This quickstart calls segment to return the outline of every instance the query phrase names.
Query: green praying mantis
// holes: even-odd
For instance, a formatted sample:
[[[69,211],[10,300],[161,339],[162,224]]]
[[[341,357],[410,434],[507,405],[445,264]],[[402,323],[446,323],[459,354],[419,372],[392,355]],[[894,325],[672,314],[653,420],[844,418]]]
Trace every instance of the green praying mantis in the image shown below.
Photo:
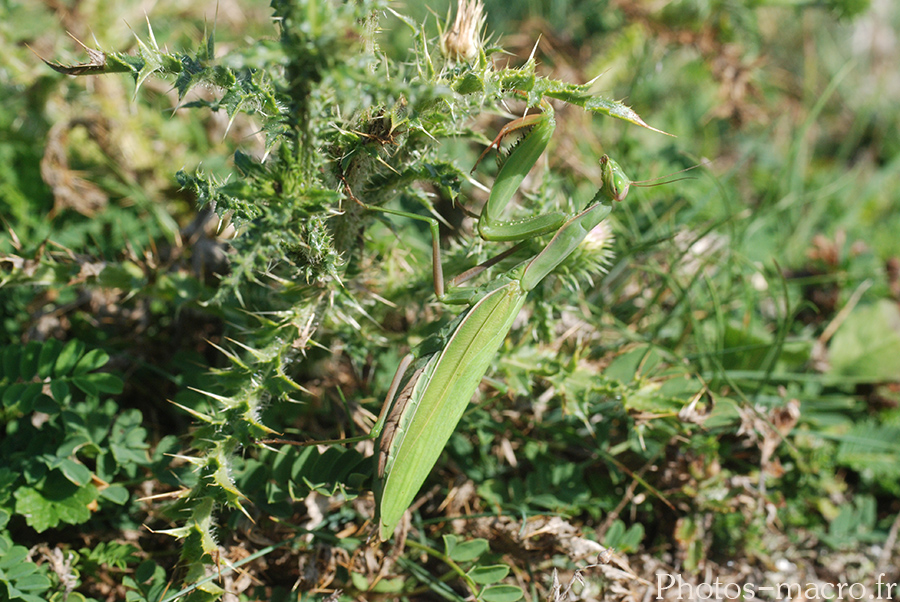
[[[435,294],[444,303],[470,306],[457,318],[418,350],[417,357],[406,356],[397,370],[378,419],[367,436],[305,443],[270,439],[264,443],[288,443],[298,445],[348,443],[379,437],[375,493],[377,508],[377,536],[382,541],[389,539],[435,464],[524,303],[527,294],[574,252],[590,231],[610,214],[613,201],[623,201],[632,183],[614,160],[604,155],[601,159],[601,187],[585,208],[574,215],[554,212],[506,222],[501,216],[521,183],[547,146],[556,124],[549,103],[542,102],[542,112],[521,118],[505,126],[488,149],[499,144],[504,135],[521,128],[532,128],[502,165],[479,220],[479,233],[487,240],[520,241],[552,233],[551,241],[538,253],[480,287],[457,286],[518,249],[519,245],[450,281],[454,290],[445,290],[439,245],[438,220],[388,208],[367,208],[428,222],[433,240],[433,270]]]

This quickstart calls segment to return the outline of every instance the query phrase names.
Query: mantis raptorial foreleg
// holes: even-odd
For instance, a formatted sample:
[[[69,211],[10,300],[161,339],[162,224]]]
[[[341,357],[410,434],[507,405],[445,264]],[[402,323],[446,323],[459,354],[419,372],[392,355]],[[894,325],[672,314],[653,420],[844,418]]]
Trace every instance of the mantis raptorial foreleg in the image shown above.
[[[521,140],[501,167],[479,220],[478,227],[479,234],[486,240],[507,241],[517,241],[542,235],[555,231],[565,222],[568,216],[562,212],[554,212],[528,217],[515,221],[504,221],[500,219],[513,195],[546,148],[555,129],[555,120],[553,110],[549,102],[544,101],[541,105],[543,113],[528,115],[506,125],[492,143],[479,158],[478,163],[495,144],[499,148],[503,137],[519,129],[530,127],[531,131]]]

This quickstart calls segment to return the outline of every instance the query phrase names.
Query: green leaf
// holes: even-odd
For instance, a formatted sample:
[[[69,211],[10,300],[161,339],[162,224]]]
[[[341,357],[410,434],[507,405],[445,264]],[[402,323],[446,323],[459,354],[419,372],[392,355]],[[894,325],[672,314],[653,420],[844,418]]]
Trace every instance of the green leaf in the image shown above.
[[[18,402],[26,388],[27,385],[23,383],[15,383],[4,390],[2,394],[2,403],[5,408],[13,408]]]
[[[71,394],[69,386],[66,381],[59,379],[53,379],[50,383],[50,390],[53,398],[59,405],[67,405],[71,400]]]
[[[102,393],[113,394],[118,394],[122,392],[123,388],[123,382],[118,376],[108,373],[88,373],[90,374],[77,375],[72,378],[72,383],[88,395],[93,396],[98,396]]]
[[[0,538],[3,549],[0,549],[0,568],[5,572],[16,566],[26,561],[28,551],[24,546],[12,546],[11,542],[4,537]]]
[[[20,375],[20,367],[21,359],[20,357],[22,349],[19,345],[10,345],[3,351],[2,358],[2,364],[0,367],[3,371],[2,376],[10,381],[14,381],[18,379]]]
[[[56,527],[60,524],[81,524],[90,518],[89,504],[97,498],[97,490],[92,484],[78,487],[64,478],[61,473],[54,471],[37,487],[20,487],[14,494],[16,501],[16,513],[24,516],[27,524],[40,533],[50,528]]]
[[[84,465],[71,459],[65,459],[60,462],[59,467],[65,477],[74,484],[81,486],[86,484],[91,481],[91,471]]]
[[[43,591],[49,588],[51,584],[50,580],[46,576],[29,571],[29,573],[21,575],[16,581],[16,588],[20,590],[38,592]]]
[[[61,458],[68,458],[75,455],[79,451],[89,446],[93,446],[93,442],[87,434],[82,432],[72,432],[56,450],[56,455]]]
[[[144,583],[152,579],[158,574],[160,567],[150,560],[147,560],[139,565],[135,572],[135,576],[138,581]]]
[[[444,547],[444,551],[445,555],[450,556],[455,548],[458,542],[458,537],[454,535],[450,534],[446,534],[442,536]]]
[[[98,565],[105,565],[123,570],[130,564],[136,563],[141,559],[134,553],[138,552],[138,548],[130,544],[111,541],[109,542],[100,542],[91,548],[83,548],[78,551],[88,562]]]
[[[457,562],[463,562],[475,560],[484,553],[489,550],[489,544],[487,540],[482,538],[478,538],[458,544],[447,554],[451,559]]]
[[[126,595],[126,601],[144,602],[148,601],[157,602],[169,586],[164,569],[151,560],[147,560],[139,565],[134,574],[134,578],[126,576],[123,580],[123,585],[133,591],[128,591]]]
[[[127,489],[120,485],[112,485],[99,491],[99,494],[101,498],[108,500],[118,505],[122,505],[126,503],[130,497]]]
[[[95,373],[88,376],[101,393],[116,395],[122,393],[124,386],[124,382],[117,374],[102,372],[100,373]]]
[[[121,466],[131,463],[145,466],[149,461],[147,450],[149,446],[146,441],[147,431],[141,426],[142,416],[139,410],[133,409],[125,411],[117,418],[110,432],[110,448],[117,463]]]
[[[644,529],[642,524],[636,523],[627,529],[623,521],[616,519],[607,532],[604,541],[605,547],[614,548],[623,552],[633,552],[638,549],[644,535]]]
[[[900,372],[900,309],[894,301],[881,300],[873,304],[858,306],[853,310],[835,334],[829,346],[829,357],[834,374],[866,379],[871,382],[895,380]]]
[[[4,536],[0,536],[0,592],[6,589],[4,600],[22,600],[38,602],[42,602],[44,598],[35,594],[43,592],[51,586],[51,582],[43,573],[41,568],[27,559],[28,551],[24,546],[13,545],[11,541]]]
[[[510,570],[509,566],[501,564],[496,565],[480,566],[473,567],[467,573],[474,582],[481,585],[485,585],[499,582],[507,576]]]
[[[65,345],[57,358],[54,368],[54,374],[57,376],[63,376],[67,375],[73,370],[84,351],[85,346],[84,343],[77,339],[72,339]]]
[[[355,571],[350,574],[351,582],[354,588],[360,591],[368,591],[370,584],[368,579],[363,575]]]
[[[33,409],[35,401],[42,391],[42,383],[15,383],[4,390],[2,394],[2,400],[3,406],[10,409],[15,408],[19,412],[23,414],[29,414]]]
[[[478,598],[484,602],[515,602],[523,597],[523,590],[517,586],[502,585],[487,587]]]
[[[99,397],[100,392],[93,381],[86,376],[76,376],[71,379],[71,383],[87,395],[91,397]]]
[[[13,485],[18,479],[17,473],[6,467],[2,467],[0,470],[0,505],[3,505],[8,500],[13,489]]]
[[[62,348],[62,343],[55,339],[51,339],[42,345],[38,362],[38,376],[42,378],[48,378],[51,374],[58,357]]]
[[[25,388],[20,397],[18,405],[18,410],[24,414],[29,414],[33,411],[37,398],[42,395],[43,383],[29,383]]]
[[[108,362],[109,358],[108,354],[104,351],[100,349],[92,349],[85,354],[78,362],[74,369],[74,374],[79,375],[96,370],[104,366]]]
[[[60,409],[58,404],[50,397],[42,393],[34,400],[33,409],[34,411],[41,412],[52,416],[58,413]]]
[[[900,478],[900,427],[884,424],[879,424],[873,420],[867,420],[856,424],[845,434],[834,437],[840,441],[836,458],[838,464],[848,466],[860,473],[864,479],[870,482],[882,483],[884,486],[896,488],[896,484]]]

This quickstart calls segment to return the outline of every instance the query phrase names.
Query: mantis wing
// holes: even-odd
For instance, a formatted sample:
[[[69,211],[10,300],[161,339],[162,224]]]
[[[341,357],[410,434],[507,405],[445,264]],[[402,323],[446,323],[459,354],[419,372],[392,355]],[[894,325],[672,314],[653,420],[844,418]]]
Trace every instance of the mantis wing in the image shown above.
[[[523,304],[526,296],[516,280],[486,294],[465,314],[441,351],[431,356],[424,368],[416,372],[405,387],[387,420],[380,442],[378,490],[376,494],[379,516],[379,537],[383,541],[389,538],[435,464]]]

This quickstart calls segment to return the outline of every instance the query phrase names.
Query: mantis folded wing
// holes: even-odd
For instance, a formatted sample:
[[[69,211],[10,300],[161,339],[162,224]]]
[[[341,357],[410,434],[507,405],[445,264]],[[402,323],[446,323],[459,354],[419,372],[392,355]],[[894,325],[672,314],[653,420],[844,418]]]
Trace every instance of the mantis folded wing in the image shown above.
[[[389,538],[435,463],[523,305],[528,292],[563,261],[580,243],[591,229],[610,213],[612,205],[598,201],[564,224],[540,254],[492,282],[479,299],[449,327],[450,335],[441,350],[424,358],[424,365],[417,367],[387,418],[386,426],[379,443],[378,486],[376,492],[379,516],[379,537],[383,540]]]

